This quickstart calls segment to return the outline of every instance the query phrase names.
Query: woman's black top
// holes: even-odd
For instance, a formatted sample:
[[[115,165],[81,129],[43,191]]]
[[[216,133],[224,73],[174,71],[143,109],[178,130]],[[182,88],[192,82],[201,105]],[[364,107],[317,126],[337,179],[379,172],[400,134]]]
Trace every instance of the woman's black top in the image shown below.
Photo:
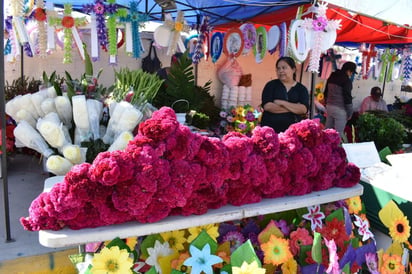
[[[309,98],[308,89],[300,83],[296,83],[288,92],[281,81],[279,79],[275,79],[268,82],[265,86],[262,93],[262,108],[267,102],[272,102],[277,99],[284,100],[293,103],[300,103],[306,106],[307,109],[309,109]],[[267,111],[263,111],[261,126],[270,126],[278,133],[285,131],[291,124],[298,122],[302,119],[302,116],[291,112],[283,113],[274,113]]]

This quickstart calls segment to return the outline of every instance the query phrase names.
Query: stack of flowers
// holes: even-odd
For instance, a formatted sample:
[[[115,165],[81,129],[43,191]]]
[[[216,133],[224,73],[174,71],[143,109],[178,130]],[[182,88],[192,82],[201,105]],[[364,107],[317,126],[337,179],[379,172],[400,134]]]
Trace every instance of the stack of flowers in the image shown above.
[[[394,255],[390,261],[382,255],[378,257],[374,237],[370,230],[360,196],[345,200],[279,213],[217,224],[213,224],[140,237],[129,238],[124,241],[116,239],[109,243],[91,243],[86,246],[86,252],[76,264],[78,269],[88,269],[92,271],[108,272],[108,260],[116,261],[118,269],[123,269],[127,273],[132,273],[131,269],[139,273],[232,273],[236,274],[247,273],[259,274],[270,273],[357,273],[365,271],[372,273],[402,273],[390,271],[403,269],[402,264],[392,264]],[[127,261],[118,256],[119,248],[124,253]]]
[[[345,151],[340,145],[340,137],[334,129],[322,130],[318,122],[310,120],[305,120],[292,126],[284,133],[277,135],[271,127],[256,127],[251,137],[238,132],[231,132],[222,139],[204,136],[191,132],[189,128],[177,122],[175,112],[170,108],[164,107],[153,113],[152,117],[140,123],[138,133],[125,149],[100,153],[93,162],[76,165],[67,173],[62,182],[57,183],[49,192],[40,194],[31,204],[29,217],[20,219],[25,229],[33,231],[42,229],[59,230],[65,227],[76,229],[95,227],[132,221],[138,221],[144,223],[158,221],[170,215],[179,215],[204,214],[209,209],[215,209],[227,204],[238,205],[258,202],[265,198],[270,198],[288,195],[301,195],[317,190],[322,190],[334,187],[352,187],[360,181],[360,172],[358,167],[346,161]]]
[[[229,110],[223,110],[219,113],[222,120],[220,122],[220,129],[222,134],[225,134],[229,132],[234,131],[250,135],[253,130],[259,122],[261,117],[261,112],[251,106],[252,105],[248,105],[234,107],[233,105]]]
[[[87,143],[99,143],[103,136],[107,136],[101,150],[108,150],[124,149],[129,141],[133,138],[133,130],[143,119],[142,112],[126,101],[111,104],[109,108],[112,113],[107,130],[101,123],[104,109],[102,101],[89,98],[82,94],[70,97],[66,95],[57,95],[56,90],[52,87],[34,93],[16,96],[6,104],[6,113],[12,117],[17,123],[14,133],[17,147],[27,147],[36,151],[47,159],[46,164],[47,171],[57,175],[65,175],[74,165],[92,161],[86,157],[89,153]]]

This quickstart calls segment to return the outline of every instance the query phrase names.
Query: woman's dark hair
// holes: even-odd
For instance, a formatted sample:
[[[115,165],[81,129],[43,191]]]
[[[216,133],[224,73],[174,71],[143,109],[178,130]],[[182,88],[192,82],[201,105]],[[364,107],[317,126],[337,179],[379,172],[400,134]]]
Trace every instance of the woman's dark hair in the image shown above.
[[[293,69],[297,69],[296,68],[296,64],[293,58],[286,56],[282,56],[284,57],[281,57],[277,60],[276,65],[276,69],[277,67],[279,62],[282,61],[286,62],[289,66]],[[296,80],[296,70],[295,71],[295,73],[293,75],[293,80]]]

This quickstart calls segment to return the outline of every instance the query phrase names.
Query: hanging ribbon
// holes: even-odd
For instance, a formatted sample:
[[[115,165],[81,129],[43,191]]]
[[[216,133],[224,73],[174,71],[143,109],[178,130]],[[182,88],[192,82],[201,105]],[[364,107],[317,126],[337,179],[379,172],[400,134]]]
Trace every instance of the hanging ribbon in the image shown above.
[[[23,17],[25,8],[24,1],[15,0],[10,2],[11,11],[12,17],[12,24],[16,37],[18,37],[18,40],[23,47],[24,50],[27,56],[32,57],[33,57],[34,53],[33,50],[33,46],[29,38],[29,36],[25,27],[24,21]]]
[[[197,43],[192,57],[192,61],[195,65],[199,63],[203,53],[204,53],[204,43],[209,32],[210,32],[211,28],[209,25],[209,17],[205,15],[202,19],[202,22],[199,28],[199,35]]]
[[[404,59],[403,57],[402,72],[402,84],[404,85],[408,85],[410,80],[411,80],[412,66],[412,62],[411,53],[410,49],[406,48],[407,49],[403,49],[403,53]]]
[[[64,14],[63,18],[49,17],[49,24],[53,26],[62,26],[64,29],[64,54],[63,63],[65,64],[72,63],[72,45],[74,40],[76,46],[79,52],[81,59],[84,60],[85,58],[84,50],[82,41],[76,27],[78,26],[85,25],[86,21],[85,17],[80,18],[76,18],[72,17],[72,4],[64,4]]]
[[[362,51],[362,78],[366,80],[367,79],[370,72],[370,69],[371,59],[377,56],[377,52],[375,49],[375,45],[373,44],[371,44],[367,49],[365,44],[362,44],[360,51],[361,53]]]
[[[15,62],[16,60],[16,56],[20,55],[20,48],[18,44],[17,38],[14,31],[12,21],[12,17],[8,16],[5,21],[5,31],[8,35],[7,43],[11,44],[10,45],[10,53],[8,54],[4,53],[7,57],[7,61],[11,63]]]
[[[38,55],[44,59],[47,55],[47,28],[46,23],[47,19],[47,15],[46,11],[44,7],[44,1],[42,0],[38,0],[36,4],[38,6],[37,7],[34,11],[33,15],[36,21],[37,21],[38,39]]]
[[[388,64],[391,57],[390,51],[387,47],[384,52],[381,56],[381,63],[379,77],[379,82],[383,82],[385,79],[385,73],[387,69]]]
[[[143,49],[140,37],[139,26],[140,28],[141,24],[147,20],[147,15],[139,13],[138,8],[138,4],[136,1],[130,2],[130,8],[128,13],[124,13],[120,15],[121,16],[120,21],[126,23],[126,52],[132,52],[134,58],[140,58]]]
[[[91,31],[91,55],[92,59],[97,60],[99,57],[99,53],[98,48],[95,44],[99,44],[102,49],[107,51],[108,47],[111,52],[111,57],[110,59],[115,61],[117,52],[116,23],[116,19],[115,15],[117,11],[117,4],[112,0],[109,1],[109,4],[105,4],[105,0],[95,0],[93,4],[87,4],[83,5],[83,10],[85,13],[92,14]],[[113,45],[113,32],[115,37],[114,46]],[[106,22],[106,16],[107,18],[107,25]]]
[[[391,50],[389,58],[389,64],[388,71],[386,77],[386,81],[389,82],[393,80],[393,71],[395,63],[399,60],[398,51],[396,49],[392,49],[394,50]]]
[[[341,24],[340,25],[341,20],[328,20],[326,16],[327,7],[327,3],[319,3],[315,11],[316,14],[315,19],[305,18],[305,25],[306,29],[312,33],[313,40],[312,49],[310,57],[308,69],[309,71],[319,73],[319,62],[322,52],[330,48],[334,43],[336,39],[336,30],[340,28]]]
[[[47,25],[47,50],[54,50],[55,48],[55,30],[54,26],[51,26],[50,21]],[[45,6],[46,8],[46,15],[48,19],[49,22],[50,18],[57,18],[57,12],[54,10],[53,3],[49,2],[46,2]]]
[[[285,22],[283,22],[280,24],[280,28],[281,36],[279,46],[279,57],[283,57],[286,56],[287,52],[287,37],[288,35],[287,26]]]
[[[165,26],[172,32],[170,38],[168,45],[167,55],[173,55],[175,52],[176,54],[177,46],[181,52],[185,52],[185,47],[181,39],[181,32],[188,32],[191,28],[185,23],[184,19],[184,15],[183,11],[178,11],[176,21],[173,21],[173,20],[170,14],[166,14],[165,16],[165,20],[164,25]]]

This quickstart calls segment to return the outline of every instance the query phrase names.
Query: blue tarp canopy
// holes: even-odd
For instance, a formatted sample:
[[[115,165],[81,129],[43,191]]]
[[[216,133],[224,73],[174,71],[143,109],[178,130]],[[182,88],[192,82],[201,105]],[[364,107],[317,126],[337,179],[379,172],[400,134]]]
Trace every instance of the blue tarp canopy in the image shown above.
[[[240,23],[251,19],[259,15],[271,13],[287,7],[311,3],[311,1],[305,0],[261,0],[257,1],[239,0],[184,0],[180,1],[160,0],[143,0],[137,1],[140,12],[148,14],[148,21],[163,21],[162,18],[163,13],[169,13],[176,18],[176,11],[184,11],[185,19],[189,25],[194,25],[200,22],[201,18],[206,15],[210,17],[210,25],[215,26],[235,22]],[[82,10],[83,5],[96,3],[95,1],[75,0],[70,1],[64,0],[54,0],[49,2],[61,7],[66,3],[72,4],[73,8],[78,11]],[[131,0],[116,0],[116,4],[128,8],[130,7]],[[162,5],[166,6],[171,2],[175,3],[175,8],[171,9],[162,9]]]

